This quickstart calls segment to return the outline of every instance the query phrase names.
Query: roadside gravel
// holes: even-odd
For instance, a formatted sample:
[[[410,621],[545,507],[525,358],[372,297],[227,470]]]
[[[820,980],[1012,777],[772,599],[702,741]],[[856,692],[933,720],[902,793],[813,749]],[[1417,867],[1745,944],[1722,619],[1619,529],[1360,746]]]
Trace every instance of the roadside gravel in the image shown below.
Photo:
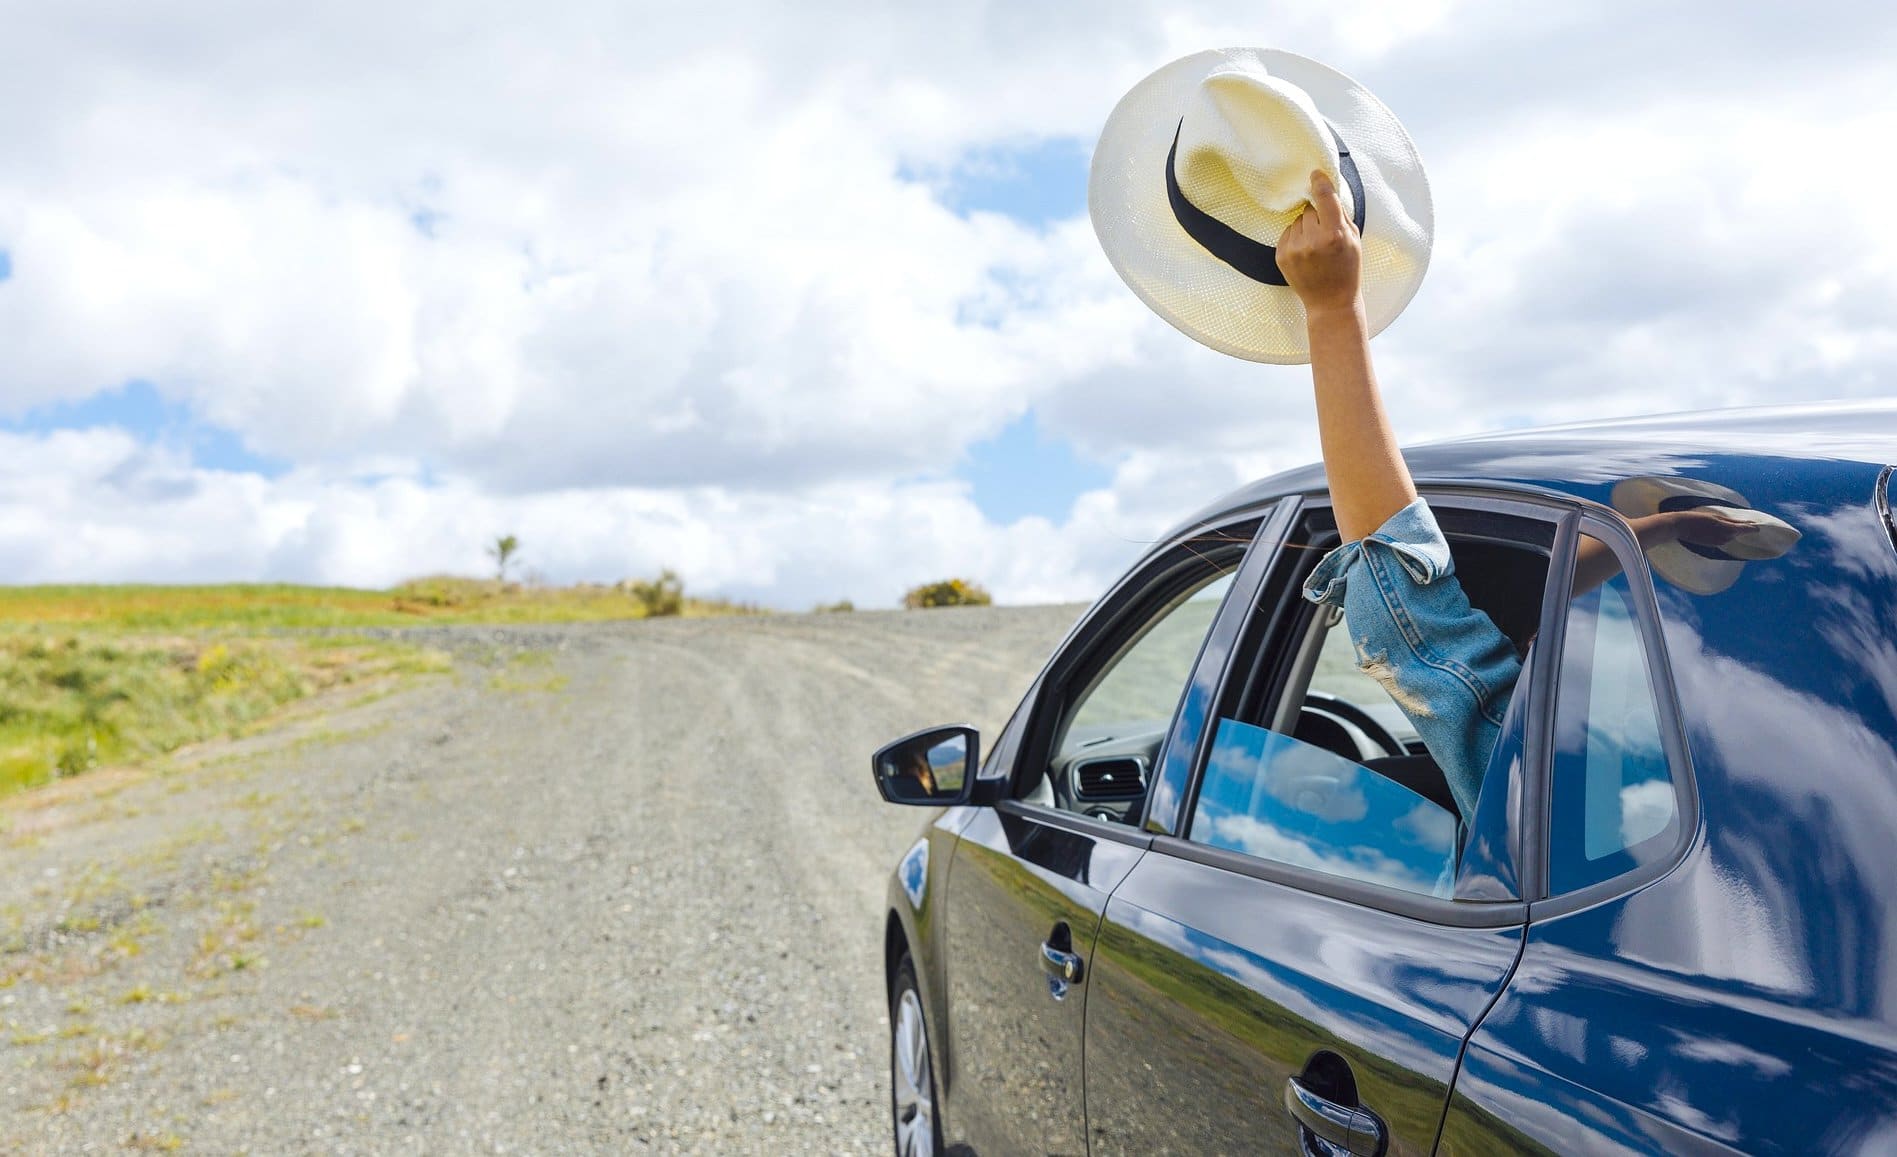
[[[886,1020],[879,963],[886,876],[927,813],[881,805],[867,776],[867,752],[889,737],[933,723],[968,720],[992,736],[1079,609],[1055,607],[653,622],[610,626],[430,631],[426,640],[456,655],[455,674],[385,698],[311,715],[266,737],[199,748],[142,775],[109,773],[5,806],[0,844],[0,1150],[39,1153],[135,1150],[282,1153],[876,1152],[886,1149]]]

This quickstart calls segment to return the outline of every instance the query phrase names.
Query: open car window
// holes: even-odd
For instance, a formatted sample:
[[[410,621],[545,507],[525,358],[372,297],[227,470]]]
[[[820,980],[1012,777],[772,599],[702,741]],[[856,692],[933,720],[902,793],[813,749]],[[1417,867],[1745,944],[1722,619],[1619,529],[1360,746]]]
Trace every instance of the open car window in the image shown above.
[[[1468,833],[1445,774],[1422,740],[1413,719],[1430,704],[1399,705],[1392,693],[1397,684],[1363,669],[1340,609],[1306,603],[1297,594],[1302,580],[1336,541],[1325,510],[1308,518],[1300,566],[1287,575],[1273,614],[1258,612],[1259,630],[1245,635],[1213,728],[1184,834],[1188,840],[1263,860],[1414,894],[1452,899]],[[1457,580],[1477,610],[1524,656],[1541,622],[1556,515],[1544,519],[1484,512],[1462,517],[1452,504],[1434,506],[1455,558]],[[1483,785],[1505,778],[1490,766]]]

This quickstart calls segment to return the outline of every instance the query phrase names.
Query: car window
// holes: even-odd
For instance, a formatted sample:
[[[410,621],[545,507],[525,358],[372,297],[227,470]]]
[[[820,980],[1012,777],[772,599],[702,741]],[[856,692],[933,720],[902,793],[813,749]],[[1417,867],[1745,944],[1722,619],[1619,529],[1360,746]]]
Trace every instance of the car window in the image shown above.
[[[1305,715],[1300,721],[1307,730],[1326,720],[1335,720],[1337,730],[1345,731],[1354,749],[1343,754],[1374,756],[1412,754],[1422,750],[1415,728],[1382,685],[1361,670],[1348,633],[1334,617],[1325,621],[1317,659],[1302,706]],[[1388,739],[1397,740],[1397,749],[1392,751]],[[1362,715],[1369,715],[1370,725],[1363,722]]]
[[[1236,694],[1223,701],[1185,835],[1192,841],[1295,867],[1417,894],[1452,897],[1466,833],[1446,776],[1383,681],[1365,672],[1340,611],[1300,605],[1300,618],[1256,644],[1253,674]],[[1457,580],[1474,606],[1523,654],[1541,616],[1553,522],[1486,513],[1458,532],[1455,513],[1437,509],[1455,557]],[[1312,567],[1326,540],[1313,528]]]
[[[1189,831],[1190,840],[1333,875],[1413,892],[1449,896],[1453,882],[1457,824],[1452,812],[1350,759],[1287,735],[1228,719],[1220,721]]]
[[[1657,698],[1628,578],[1618,574],[1572,601],[1568,615],[1557,698],[1549,832],[1550,886],[1555,894],[1571,891],[1614,877],[1669,853],[1678,834],[1678,794],[1661,737]],[[1609,551],[1607,544],[1583,535],[1583,551]]]
[[[1133,728],[1165,725],[1173,714],[1204,639],[1233,580],[1230,570],[1208,577],[1151,621],[1137,639],[1118,656],[1077,703],[1057,751],[1065,753],[1118,736]]]
[[[1157,572],[1149,604],[1135,611],[1132,625],[1119,624],[1097,654],[1083,656],[1054,700],[1067,699],[1043,761],[1017,785],[1017,797],[1115,822],[1137,823],[1152,769],[1206,638],[1231,586],[1250,534],[1233,533],[1234,540],[1194,544]]]

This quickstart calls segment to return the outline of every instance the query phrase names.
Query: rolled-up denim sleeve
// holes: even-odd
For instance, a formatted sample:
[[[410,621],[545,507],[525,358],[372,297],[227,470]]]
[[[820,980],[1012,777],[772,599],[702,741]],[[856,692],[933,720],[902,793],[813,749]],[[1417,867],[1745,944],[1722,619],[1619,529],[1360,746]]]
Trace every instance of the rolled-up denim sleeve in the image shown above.
[[[1465,822],[1472,817],[1486,768],[1521,669],[1513,644],[1484,613],[1472,607],[1454,574],[1453,557],[1428,505],[1419,497],[1361,541],[1345,544],[1324,557],[1305,584],[1304,596],[1317,603],[1343,607],[1359,668],[1382,685],[1410,720],[1445,777]]]

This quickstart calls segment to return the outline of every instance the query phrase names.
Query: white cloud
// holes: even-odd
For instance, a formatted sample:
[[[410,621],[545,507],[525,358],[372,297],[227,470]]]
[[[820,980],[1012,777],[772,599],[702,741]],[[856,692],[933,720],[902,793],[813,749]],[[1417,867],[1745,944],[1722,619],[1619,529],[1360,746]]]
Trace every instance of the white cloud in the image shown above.
[[[489,566],[481,547],[501,532],[521,537],[525,567],[554,576],[609,579],[677,568],[692,589],[798,608],[848,595],[868,604],[893,604],[907,587],[948,574],[982,574],[1019,602],[1052,602],[1085,597],[1111,578],[1124,559],[1116,548],[1100,552],[1088,537],[1032,519],[1002,530],[987,525],[958,482],[835,483],[783,494],[694,489],[665,491],[618,488],[497,496],[464,482],[429,483],[415,477],[339,478],[298,470],[278,479],[194,467],[177,452],[148,446],[117,430],[94,430],[37,436],[0,434],[0,553],[16,581],[183,581],[221,575],[379,586],[435,570],[481,573]],[[1118,515],[1104,502],[1088,525],[1111,525]]]
[[[15,100],[0,102],[0,242],[14,270],[0,291],[0,414],[143,380],[293,469],[278,480],[214,473],[105,433],[14,438],[14,454],[40,467],[3,520],[11,578],[270,577],[377,583],[418,571],[478,568],[480,541],[504,528],[521,533],[552,578],[602,577],[672,564],[701,588],[795,605],[819,597],[888,602],[903,580],[971,573],[1011,600],[1090,595],[1162,528],[1244,479],[1315,456],[1304,372],[1246,365],[1198,348],[1144,311],[1107,268],[1083,219],[1036,232],[994,215],[956,216],[904,175],[1010,142],[1092,134],[1126,86],[1166,59],[1209,44],[1256,42],[1266,26],[1223,5],[1114,0],[1077,15],[1067,4],[622,6],[577,1],[479,13],[443,2],[337,3],[291,12],[200,0],[145,19],[96,2],[42,6],[11,21],[0,64]],[[1890,167],[1873,146],[1897,127],[1881,61],[1893,20],[1854,8],[1721,7],[1634,22],[1621,2],[1547,12],[1471,0],[1357,0],[1271,12],[1275,42],[1331,60],[1385,94],[1421,142],[1435,182],[1440,230],[1435,266],[1414,308],[1376,346],[1399,431],[1410,441],[1525,421],[1875,391],[1897,365],[1897,235],[1880,205]],[[988,525],[946,470],[1032,405],[1041,429],[1116,467],[1110,487],[1082,497],[1063,524]]]

